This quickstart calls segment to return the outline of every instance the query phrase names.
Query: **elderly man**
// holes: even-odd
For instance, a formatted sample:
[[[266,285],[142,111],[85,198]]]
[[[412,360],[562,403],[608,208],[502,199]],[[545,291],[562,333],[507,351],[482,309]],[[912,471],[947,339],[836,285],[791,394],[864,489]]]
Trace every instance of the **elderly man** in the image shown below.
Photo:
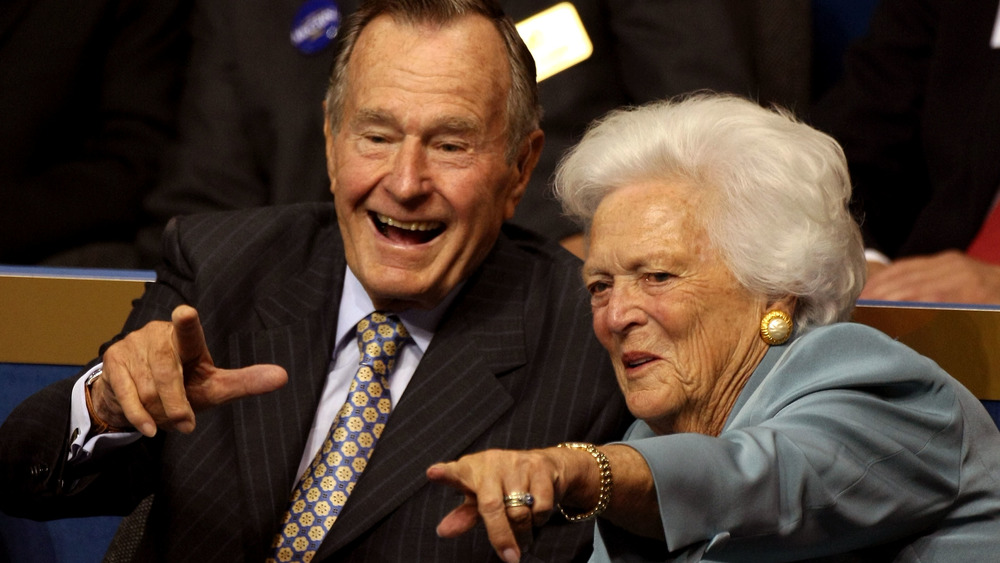
[[[586,297],[578,287],[578,263],[558,247],[501,224],[512,215],[542,148],[533,63],[510,20],[490,0],[368,1],[342,29],[343,45],[327,97],[325,135],[334,204],[306,204],[178,219],[164,237],[165,262],[118,337],[79,379],[51,386],[17,408],[0,431],[0,507],[13,514],[45,519],[99,513],[128,513],[143,497],[154,494],[138,559],[173,561],[474,561],[494,557],[484,529],[459,541],[437,539],[434,526],[456,504],[456,493],[426,481],[424,470],[435,462],[490,447],[531,448],[569,440],[607,441],[620,435],[628,418],[603,353],[590,331]],[[555,525],[538,532],[530,552],[544,560],[570,560],[590,552],[587,528]]]

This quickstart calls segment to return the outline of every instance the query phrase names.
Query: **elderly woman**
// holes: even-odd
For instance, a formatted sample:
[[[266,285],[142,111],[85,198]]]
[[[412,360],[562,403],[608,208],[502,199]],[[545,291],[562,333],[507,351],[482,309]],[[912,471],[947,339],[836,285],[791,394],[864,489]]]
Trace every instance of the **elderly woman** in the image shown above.
[[[838,560],[965,562],[995,560],[1000,552],[1000,434],[980,403],[933,362],[871,328],[846,322],[865,279],[865,263],[858,228],[847,210],[850,187],[843,154],[835,141],[790,117],[732,97],[706,95],[613,113],[595,126],[561,164],[556,187],[567,211],[582,219],[590,240],[582,276],[592,300],[594,330],[611,355],[620,387],[637,421],[619,445],[566,444],[528,452],[488,451],[428,468],[428,478],[463,490],[467,500],[439,523],[438,534],[455,537],[482,520],[500,557],[515,562],[529,546],[532,525],[542,525],[555,510],[574,522],[597,518],[594,561],[793,561],[827,557]]]

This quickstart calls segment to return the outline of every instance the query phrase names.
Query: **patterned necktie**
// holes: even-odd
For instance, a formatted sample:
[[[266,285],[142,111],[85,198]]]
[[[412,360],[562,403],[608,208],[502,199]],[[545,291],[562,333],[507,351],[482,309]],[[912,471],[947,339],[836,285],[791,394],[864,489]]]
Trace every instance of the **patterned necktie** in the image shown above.
[[[359,476],[364,469],[389,415],[391,404],[387,382],[398,352],[409,339],[407,331],[397,318],[375,311],[357,324],[357,337],[361,355],[360,366],[351,384],[347,402],[341,408],[325,442],[294,490],[289,509],[272,544],[274,549],[268,562],[310,562],[323,539],[336,520]]]

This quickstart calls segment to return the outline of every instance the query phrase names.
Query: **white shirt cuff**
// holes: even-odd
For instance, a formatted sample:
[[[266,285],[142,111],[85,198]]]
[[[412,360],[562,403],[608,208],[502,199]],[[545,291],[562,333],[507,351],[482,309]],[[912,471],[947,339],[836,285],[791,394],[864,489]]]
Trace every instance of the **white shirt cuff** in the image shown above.
[[[105,453],[129,444],[139,439],[143,435],[137,431],[108,433],[91,436],[91,419],[86,406],[85,389],[85,382],[88,377],[103,367],[103,363],[99,363],[85,373],[74,385],[71,398],[70,429],[70,446],[67,461],[75,465],[96,459]]]
[[[874,249],[866,248],[865,251],[865,255],[866,261],[871,262],[875,262],[887,265],[891,264],[891,260],[885,255],[879,251]]]

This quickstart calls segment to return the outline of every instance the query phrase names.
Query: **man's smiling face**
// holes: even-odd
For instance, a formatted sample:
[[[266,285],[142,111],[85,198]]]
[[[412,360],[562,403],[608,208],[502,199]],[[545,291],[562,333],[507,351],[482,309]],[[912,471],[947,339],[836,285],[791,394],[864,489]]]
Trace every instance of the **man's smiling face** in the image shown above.
[[[504,156],[507,146],[505,105],[510,82],[510,71],[501,37],[488,19],[469,15],[443,26],[401,23],[383,14],[363,28],[348,65],[348,79],[339,129],[334,132],[327,122],[327,151],[333,192],[348,263],[378,309],[431,308],[478,266],[494,243],[504,220],[512,216],[535,159],[523,157],[524,149],[512,163]]]

